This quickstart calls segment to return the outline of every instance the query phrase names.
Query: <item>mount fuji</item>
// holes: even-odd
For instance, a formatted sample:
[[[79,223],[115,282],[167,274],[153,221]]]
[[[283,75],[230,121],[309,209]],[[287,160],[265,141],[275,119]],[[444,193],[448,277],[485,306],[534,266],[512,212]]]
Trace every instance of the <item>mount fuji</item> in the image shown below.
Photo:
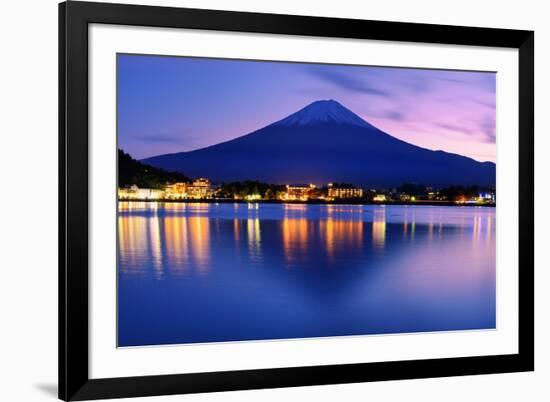
[[[161,155],[141,160],[145,163],[170,171],[177,171],[193,177],[209,177],[214,183],[247,180],[258,180],[274,184],[346,182],[361,186],[386,187],[398,186],[406,182],[413,182],[440,187],[451,185],[466,185],[495,186],[496,166],[493,162],[479,162],[467,157],[451,153],[426,149],[400,140],[380,130],[334,100],[321,100],[312,103],[283,119],[251,133],[229,141],[192,151]]]

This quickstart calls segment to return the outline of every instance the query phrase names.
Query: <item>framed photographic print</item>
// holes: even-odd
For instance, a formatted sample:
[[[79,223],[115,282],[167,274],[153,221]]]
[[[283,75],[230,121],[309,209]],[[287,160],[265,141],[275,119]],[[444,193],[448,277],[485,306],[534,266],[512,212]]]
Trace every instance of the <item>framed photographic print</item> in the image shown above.
[[[77,400],[524,371],[534,370],[533,313],[533,195],[534,33],[527,31],[141,6],[70,1],[59,5],[60,55],[59,398]]]

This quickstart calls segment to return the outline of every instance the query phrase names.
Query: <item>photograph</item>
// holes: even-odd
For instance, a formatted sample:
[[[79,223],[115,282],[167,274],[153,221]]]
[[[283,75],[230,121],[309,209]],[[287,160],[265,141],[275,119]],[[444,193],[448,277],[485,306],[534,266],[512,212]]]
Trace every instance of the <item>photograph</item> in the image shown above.
[[[496,72],[213,58],[118,53],[116,57],[117,157],[117,346],[124,347],[357,336],[378,336],[447,331],[490,331],[496,329],[496,112]]]

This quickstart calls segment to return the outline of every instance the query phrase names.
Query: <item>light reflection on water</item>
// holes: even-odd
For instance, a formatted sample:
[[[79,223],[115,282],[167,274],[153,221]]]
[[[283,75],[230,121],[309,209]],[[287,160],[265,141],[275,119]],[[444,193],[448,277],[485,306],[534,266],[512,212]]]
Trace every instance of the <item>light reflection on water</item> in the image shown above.
[[[495,210],[491,208],[460,207],[263,204],[164,203],[119,202],[118,226],[119,308],[119,346],[241,340],[489,328],[495,328]]]

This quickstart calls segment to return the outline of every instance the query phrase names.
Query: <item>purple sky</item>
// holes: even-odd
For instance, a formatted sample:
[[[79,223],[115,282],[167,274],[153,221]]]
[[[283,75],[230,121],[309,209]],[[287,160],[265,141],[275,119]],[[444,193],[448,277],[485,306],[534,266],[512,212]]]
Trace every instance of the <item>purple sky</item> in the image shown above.
[[[139,159],[160,154],[193,150],[241,136],[281,119],[314,101],[322,99],[334,99],[380,129],[400,139],[426,148],[457,153],[482,161],[496,161],[495,129],[496,117],[496,74],[490,73],[312,64],[133,55],[118,55],[118,119],[119,147]]]

